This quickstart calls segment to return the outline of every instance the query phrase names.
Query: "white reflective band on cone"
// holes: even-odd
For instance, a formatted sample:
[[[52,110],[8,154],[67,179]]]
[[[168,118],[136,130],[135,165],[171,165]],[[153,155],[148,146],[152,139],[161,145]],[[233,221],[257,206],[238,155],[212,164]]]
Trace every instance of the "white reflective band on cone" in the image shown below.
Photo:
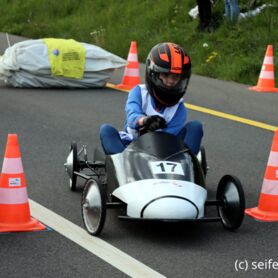
[[[266,56],[264,59],[263,64],[273,65],[274,64],[274,60],[273,57],[269,56]]]
[[[23,169],[22,162],[21,158],[4,158],[2,170],[3,175],[4,174],[19,174],[23,173]]]
[[[262,188],[261,192],[265,194],[276,195],[278,195],[278,180],[272,180],[264,179]]]
[[[272,151],[269,156],[268,163],[269,166],[278,167],[278,152],[274,152]]]
[[[22,188],[0,188],[0,204],[22,204],[27,203],[28,199],[26,186]]]
[[[129,53],[127,60],[133,62],[138,62],[137,54],[133,53]]]
[[[124,73],[125,76],[128,76],[135,77],[133,76],[138,77],[139,75],[139,69],[130,69],[128,67]]]
[[[260,78],[269,79],[275,80],[274,79],[274,72],[272,71],[262,71],[260,74]]]

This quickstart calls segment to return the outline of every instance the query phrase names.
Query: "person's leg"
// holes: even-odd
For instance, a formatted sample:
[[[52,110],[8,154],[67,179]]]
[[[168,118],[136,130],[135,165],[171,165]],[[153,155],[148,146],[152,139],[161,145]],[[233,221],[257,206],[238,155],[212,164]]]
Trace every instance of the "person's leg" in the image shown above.
[[[203,128],[202,124],[198,121],[191,121],[187,123],[186,124],[184,128],[183,128],[178,136],[181,136],[183,139],[185,143],[195,155],[197,155],[200,149],[201,142],[203,135]]]
[[[226,17],[229,21],[231,18],[231,11],[230,0],[225,0],[225,11]]]
[[[203,0],[197,0],[198,9],[199,15],[199,27],[200,31],[204,31],[205,26],[204,25],[204,4]]]
[[[203,21],[206,28],[207,27],[210,25],[211,21],[211,4],[210,0],[203,0],[204,4],[203,3],[204,7],[204,17]]]
[[[231,8],[230,12],[231,20],[232,22],[236,22],[238,18],[239,12],[238,0],[230,0],[230,10]]]
[[[122,152],[125,148],[125,147],[122,142],[118,132],[114,127],[108,124],[102,124],[100,128],[100,139],[103,149],[106,154],[114,154]]]
[[[208,30],[209,27],[211,22],[211,4],[210,0],[197,0],[199,15],[200,23],[199,27],[200,31],[204,31]]]

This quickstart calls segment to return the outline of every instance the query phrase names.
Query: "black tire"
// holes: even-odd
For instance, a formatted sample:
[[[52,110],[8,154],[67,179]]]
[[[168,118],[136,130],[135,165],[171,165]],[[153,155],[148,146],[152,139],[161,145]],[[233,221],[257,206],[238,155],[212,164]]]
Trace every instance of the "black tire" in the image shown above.
[[[201,166],[205,177],[206,177],[208,168],[207,163],[206,156],[206,152],[204,146],[201,146]]]
[[[218,185],[216,196],[217,201],[219,201],[219,205],[217,207],[218,213],[221,218],[222,223],[226,229],[233,230],[239,228],[242,222],[244,217],[245,203],[245,198],[243,189],[240,180],[234,176],[228,175],[224,175],[221,179]]]
[[[203,172],[204,176],[205,177],[206,177],[208,168],[207,163],[206,156],[206,152],[204,146],[201,146],[200,149],[199,153],[197,154],[197,158]]]
[[[79,172],[80,169],[78,156],[77,153],[77,144],[74,142],[72,142],[70,148],[70,152],[67,158],[67,160],[65,164],[64,165],[69,176],[69,186],[72,191],[75,191],[76,189],[77,175],[73,172]]]
[[[105,222],[106,216],[106,196],[105,187],[96,180],[94,179],[90,179],[86,181],[84,189],[82,196],[81,206],[81,210],[83,222],[86,229],[89,234],[96,236],[100,234],[103,228]]]

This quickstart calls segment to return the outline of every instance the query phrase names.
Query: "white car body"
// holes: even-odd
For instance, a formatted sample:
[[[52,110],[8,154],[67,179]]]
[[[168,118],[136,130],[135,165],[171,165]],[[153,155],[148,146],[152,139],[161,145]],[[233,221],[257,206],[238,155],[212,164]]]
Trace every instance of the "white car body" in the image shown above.
[[[152,179],[147,179],[129,183],[121,186],[114,190],[112,194],[123,202],[127,204],[127,216],[135,218],[169,219],[196,219],[204,217],[204,205],[207,198],[207,191],[202,187],[194,183],[180,180]]]

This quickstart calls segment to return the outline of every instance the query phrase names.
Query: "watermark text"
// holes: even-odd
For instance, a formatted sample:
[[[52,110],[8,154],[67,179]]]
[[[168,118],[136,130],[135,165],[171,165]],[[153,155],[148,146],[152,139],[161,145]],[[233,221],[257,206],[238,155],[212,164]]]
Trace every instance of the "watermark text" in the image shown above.
[[[278,270],[278,261],[271,258],[262,260],[255,261],[251,261],[244,259],[236,259],[234,263],[235,270],[237,271],[241,271],[256,270],[260,271],[267,270]]]

